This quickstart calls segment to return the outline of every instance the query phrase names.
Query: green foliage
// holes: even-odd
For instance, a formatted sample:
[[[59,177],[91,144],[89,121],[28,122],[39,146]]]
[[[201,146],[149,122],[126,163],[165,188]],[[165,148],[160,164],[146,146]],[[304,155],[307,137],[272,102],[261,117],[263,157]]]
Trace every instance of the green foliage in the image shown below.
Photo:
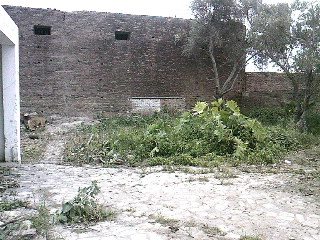
[[[107,212],[101,205],[96,202],[96,197],[100,190],[97,184],[97,181],[92,181],[91,186],[83,188],[79,188],[78,194],[74,199],[63,204],[61,212],[58,215],[58,221],[62,223],[86,223],[94,221],[98,221],[111,218],[114,216],[114,212],[111,211]]]
[[[285,126],[289,124],[293,124],[294,116],[294,110],[295,106],[291,103],[284,106],[285,107],[261,108],[254,108],[249,110],[245,110],[246,115],[250,117],[250,118],[254,118],[258,120],[263,124],[269,126],[276,125],[280,125]]]
[[[25,201],[20,200],[16,200],[10,201],[5,199],[0,202],[0,212],[6,211],[10,211],[17,208],[24,207],[28,207],[29,205],[29,203]]]
[[[252,40],[252,51],[256,52],[255,59],[256,64],[262,67],[271,62],[285,73],[292,86],[292,100],[295,104],[296,108],[295,113],[295,122],[300,126],[301,130],[307,130],[306,119],[309,112],[318,100],[319,93],[318,89],[320,82],[320,77],[316,74],[319,70],[320,60],[319,48],[320,36],[319,26],[320,16],[320,4],[317,2],[298,0],[291,4],[277,3],[279,4],[261,4],[258,15],[253,16],[251,28],[248,28],[248,34]]]
[[[256,119],[247,117],[241,113],[237,103],[233,101],[225,101],[221,99],[210,104],[201,102],[196,105],[192,111],[184,113],[177,117],[173,117],[166,115],[157,114],[145,117],[136,116],[101,119],[101,123],[91,126],[82,126],[77,132],[75,137],[69,143],[65,151],[67,161],[75,163],[102,163],[108,165],[120,164],[129,166],[136,165],[168,165],[217,166],[223,162],[228,162],[235,166],[242,163],[258,164],[272,163],[288,151],[311,145],[318,142],[317,138],[309,134],[302,134],[288,124],[274,126],[270,124],[279,120],[280,115],[285,120],[287,115],[275,114],[265,121],[269,123],[270,127],[265,127]],[[260,109],[259,118],[263,119],[271,110],[264,111]],[[253,112],[252,116],[257,116],[257,112]]]
[[[246,115],[252,118],[255,118],[265,125],[272,127],[273,126],[277,126],[280,130],[280,128],[285,129],[286,132],[289,127],[294,125],[295,107],[294,103],[289,103],[283,107],[271,108],[256,108],[245,111]],[[308,113],[307,121],[308,133],[297,133],[294,128],[289,129],[290,134],[298,134],[300,137],[307,136],[310,132],[309,137],[313,138],[311,134],[318,136],[320,135],[320,115],[316,111]]]
[[[213,93],[216,98],[221,98],[227,93],[233,89],[240,73],[244,69],[246,57],[251,43],[250,35],[245,34],[244,24],[248,25],[252,22],[248,20],[254,13],[257,8],[257,1],[253,0],[193,0],[191,4],[191,9],[195,18],[192,22],[191,27],[183,47],[183,51],[184,55],[197,57],[209,69],[211,74],[206,77],[213,79],[215,92]],[[205,60],[204,56],[209,58]]]
[[[320,136],[320,114],[315,112],[309,114],[306,120],[307,120],[308,132],[309,132],[315,135]]]
[[[241,235],[240,240],[263,240],[261,238],[247,235],[243,236],[242,237]]]
[[[249,115],[256,116],[268,126],[263,126],[257,119],[248,117],[242,114],[236,102],[232,101],[226,101],[221,99],[210,104],[202,102],[198,103],[192,111],[184,113],[177,117],[173,117],[166,115],[157,114],[145,117],[136,116],[101,119],[101,123],[91,126],[83,126],[77,132],[75,137],[69,143],[65,151],[66,160],[75,163],[102,163],[106,165],[113,165],[118,164],[131,166],[140,165],[183,165],[212,167],[227,162],[235,166],[243,163],[254,164],[266,164],[273,163],[289,151],[296,150],[319,143],[319,138],[309,133],[301,133],[294,128],[290,107],[280,111],[269,109],[261,109],[253,110]]]
[[[290,104],[283,108],[262,108],[252,109],[246,113],[250,116],[258,118],[261,122],[268,126],[267,129],[267,137],[264,145],[259,147],[259,151],[252,152],[248,157],[247,160],[248,163],[272,163],[276,159],[283,155],[289,151],[294,150],[298,150],[302,148],[307,148],[319,144],[319,138],[311,133],[302,133],[295,128],[294,119],[294,113],[293,109]]]
[[[38,207],[37,210],[38,210],[38,214],[31,216],[30,219],[32,223],[32,227],[36,229],[37,233],[42,235],[46,237],[47,240],[49,235],[50,230],[52,227],[53,223],[53,219],[48,208],[46,206],[44,202],[43,204]]]
[[[203,225],[202,229],[207,235],[211,237],[218,236],[224,236],[228,234],[220,229],[221,228],[215,227],[211,227],[207,225]]]

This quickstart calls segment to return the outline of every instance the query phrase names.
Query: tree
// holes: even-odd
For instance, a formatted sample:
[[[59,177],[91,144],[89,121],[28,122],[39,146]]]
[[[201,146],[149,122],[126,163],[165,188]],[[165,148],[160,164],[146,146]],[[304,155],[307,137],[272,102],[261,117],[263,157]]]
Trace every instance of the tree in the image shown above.
[[[222,98],[233,89],[241,71],[243,70],[248,60],[246,56],[249,50],[250,42],[246,35],[245,23],[247,18],[253,13],[252,9],[257,9],[257,0],[193,0],[191,7],[195,18],[190,30],[187,42],[184,46],[184,54],[189,55],[196,55],[205,53],[209,59],[208,64],[213,74],[207,78],[213,78],[216,90],[214,94],[215,98]]]
[[[292,86],[292,100],[295,104],[296,108],[296,115],[295,119],[297,124],[302,130],[307,130],[306,119],[310,108],[314,105],[319,81],[319,74],[320,58],[320,4],[297,1],[291,5],[285,4],[270,5],[266,4],[260,6],[257,15],[253,16],[249,33],[253,43],[252,51],[256,51],[255,60],[258,65],[262,65],[271,62],[275,65],[281,68],[291,82]]]

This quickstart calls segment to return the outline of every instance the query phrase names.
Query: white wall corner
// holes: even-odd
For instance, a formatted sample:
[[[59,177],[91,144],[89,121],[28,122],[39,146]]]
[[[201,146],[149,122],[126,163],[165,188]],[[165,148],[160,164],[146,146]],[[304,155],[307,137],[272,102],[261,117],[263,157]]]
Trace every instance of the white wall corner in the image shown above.
[[[2,64],[3,96],[4,139],[5,141],[5,161],[21,162],[20,145],[20,108],[19,85],[19,56],[18,29],[17,27],[1,6],[0,7],[0,43],[2,47]]]

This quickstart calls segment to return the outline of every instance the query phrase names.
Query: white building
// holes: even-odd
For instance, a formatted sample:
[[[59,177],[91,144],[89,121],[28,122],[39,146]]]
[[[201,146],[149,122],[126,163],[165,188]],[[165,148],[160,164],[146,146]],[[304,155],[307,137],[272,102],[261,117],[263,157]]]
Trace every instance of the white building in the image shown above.
[[[21,161],[20,150],[20,110],[19,87],[19,47],[18,43],[19,39],[18,32],[18,28],[13,21],[0,5],[0,57],[0,76],[0,161],[12,161],[19,162]]]

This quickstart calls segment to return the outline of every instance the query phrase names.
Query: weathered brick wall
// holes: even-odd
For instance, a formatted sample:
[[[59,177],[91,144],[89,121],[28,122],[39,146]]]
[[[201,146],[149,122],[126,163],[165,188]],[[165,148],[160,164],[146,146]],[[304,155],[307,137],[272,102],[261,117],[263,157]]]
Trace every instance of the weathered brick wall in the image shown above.
[[[242,86],[242,95],[241,104],[245,106],[259,107],[262,106],[278,106],[288,102],[291,96],[292,86],[289,80],[284,73],[262,72],[246,72],[244,80]]]
[[[210,72],[202,60],[182,56],[182,43],[175,41],[175,36],[189,29],[190,20],[169,18],[93,12],[64,12],[56,10],[50,10],[5,6],[6,10],[19,27],[20,33],[20,65],[21,103],[22,111],[42,111],[44,115],[54,114],[81,115],[93,115],[106,112],[127,112],[131,110],[130,98],[135,97],[180,97],[185,99],[187,108],[191,106],[198,100],[212,100],[214,88],[213,82],[206,79]],[[51,35],[35,35],[33,29],[34,25],[51,26]],[[115,40],[115,31],[126,31],[131,32],[130,40]],[[237,89],[242,89],[239,82]]]
[[[266,72],[248,72],[246,73],[246,77],[245,86],[244,84],[245,91],[254,92],[270,92],[287,90],[291,90],[292,88],[290,81],[284,73]]]

